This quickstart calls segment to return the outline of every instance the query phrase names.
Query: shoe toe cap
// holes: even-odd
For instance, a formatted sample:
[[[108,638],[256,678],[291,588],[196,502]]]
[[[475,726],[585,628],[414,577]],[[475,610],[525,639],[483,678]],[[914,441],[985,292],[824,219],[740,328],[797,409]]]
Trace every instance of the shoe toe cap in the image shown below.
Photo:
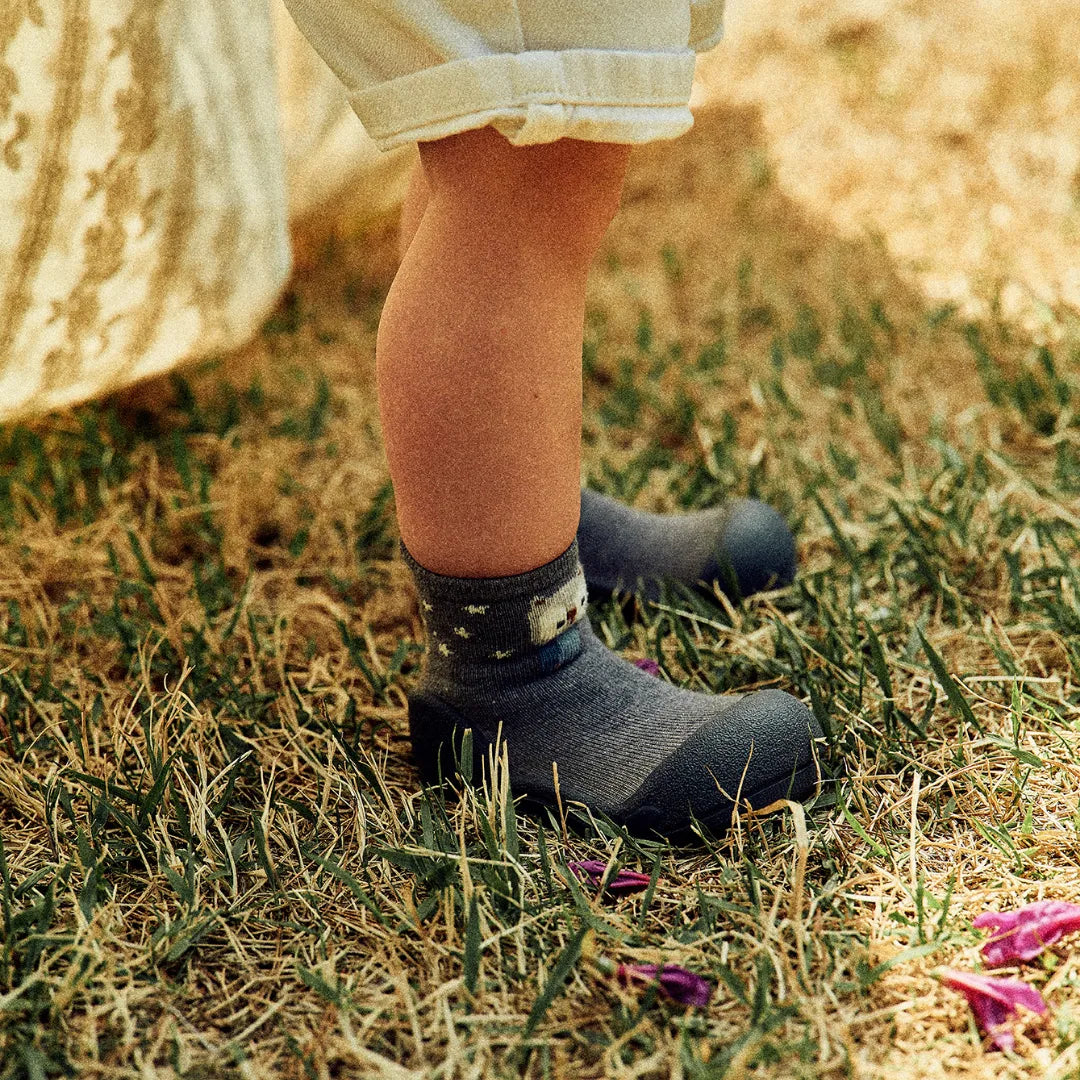
[[[742,595],[747,596],[764,589],[784,586],[793,582],[796,572],[796,550],[793,536],[783,516],[768,504],[753,499],[739,499],[726,506],[720,525],[712,577],[723,585],[733,579]]]
[[[813,792],[819,779],[813,742],[822,736],[820,725],[803,703],[779,690],[766,690],[744,696],[711,722],[704,725],[648,777],[621,818],[631,832],[644,835],[654,832],[671,838],[687,833],[695,819],[717,834],[727,830],[736,802],[759,809],[781,798],[803,799]]]

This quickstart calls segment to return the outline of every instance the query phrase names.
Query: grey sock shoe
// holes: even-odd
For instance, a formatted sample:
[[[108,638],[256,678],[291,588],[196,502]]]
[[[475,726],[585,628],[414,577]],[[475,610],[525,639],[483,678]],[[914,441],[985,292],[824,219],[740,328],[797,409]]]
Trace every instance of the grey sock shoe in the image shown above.
[[[676,837],[688,832],[693,817],[718,833],[727,828],[736,798],[759,808],[781,797],[800,798],[813,791],[817,776],[811,741],[822,734],[812,714],[796,699],[775,689],[744,695],[714,696],[678,689],[613,654],[596,638],[586,616],[586,588],[575,542],[562,556],[533,571],[508,577],[485,579],[454,578],[431,573],[404,553],[417,581],[429,642],[425,668],[417,691],[409,697],[409,717],[414,756],[427,781],[453,776],[462,731],[472,729],[473,762],[483,761],[500,728],[507,747],[513,792],[550,805],[556,803],[552,763],[556,762],[563,803],[580,802],[637,832]]]
[[[757,500],[737,499],[713,509],[677,514],[653,514],[637,510],[588,489],[581,489],[581,520],[577,535],[581,560],[592,597],[630,590],[651,599],[658,599],[662,580],[710,588],[715,581],[727,595],[748,596],[761,590],[790,584],[795,575],[795,547],[792,535],[780,513]]]

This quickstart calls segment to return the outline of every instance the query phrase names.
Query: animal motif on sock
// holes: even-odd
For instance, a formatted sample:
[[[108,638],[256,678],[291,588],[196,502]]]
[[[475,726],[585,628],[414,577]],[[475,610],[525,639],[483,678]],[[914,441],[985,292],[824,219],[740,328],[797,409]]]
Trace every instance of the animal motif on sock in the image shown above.
[[[580,572],[552,595],[534,597],[529,608],[528,617],[532,644],[543,645],[557,637],[585,616],[587,608],[587,594],[584,576]]]

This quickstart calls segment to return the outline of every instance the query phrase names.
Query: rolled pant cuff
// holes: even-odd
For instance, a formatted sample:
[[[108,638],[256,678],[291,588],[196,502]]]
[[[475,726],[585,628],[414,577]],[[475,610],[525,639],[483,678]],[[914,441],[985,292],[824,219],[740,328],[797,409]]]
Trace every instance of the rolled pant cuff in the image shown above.
[[[688,105],[696,57],[692,49],[652,52],[583,49],[496,54],[463,59],[421,70],[352,94],[351,104],[370,135],[383,150],[414,141],[427,141],[490,125],[516,145],[544,143],[564,138],[620,143],[637,143],[676,137],[691,128],[693,121]]]

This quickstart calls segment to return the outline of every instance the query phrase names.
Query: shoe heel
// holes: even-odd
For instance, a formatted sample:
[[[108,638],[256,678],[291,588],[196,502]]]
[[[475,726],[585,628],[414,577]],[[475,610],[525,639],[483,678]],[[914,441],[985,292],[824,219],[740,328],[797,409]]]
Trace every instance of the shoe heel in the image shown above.
[[[477,764],[483,760],[487,750],[487,741],[478,736],[464,716],[440,699],[421,693],[408,696],[408,713],[412,755],[425,781],[432,784],[438,784],[455,776],[460,776],[471,785],[478,771]]]

